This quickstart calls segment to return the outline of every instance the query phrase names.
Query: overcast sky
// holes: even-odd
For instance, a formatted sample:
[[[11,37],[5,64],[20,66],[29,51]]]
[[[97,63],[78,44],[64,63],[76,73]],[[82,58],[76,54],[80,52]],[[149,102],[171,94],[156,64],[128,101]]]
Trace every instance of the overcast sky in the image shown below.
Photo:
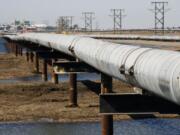
[[[116,8],[121,8],[125,9],[126,16],[123,21],[123,28],[142,28],[153,27],[154,20],[153,13],[148,9],[152,8],[151,1],[153,0],[0,0],[0,23],[8,23],[14,21],[15,19],[24,20],[28,19],[33,21],[37,23],[48,23],[55,26],[56,21],[59,16],[75,16],[74,23],[78,23],[81,26],[83,26],[82,11],[91,11],[95,13],[94,27],[98,26],[100,28],[112,28],[112,19],[109,15],[111,14],[109,9]],[[166,14],[166,26],[180,26],[180,0],[167,0],[169,3],[168,8],[172,9]]]

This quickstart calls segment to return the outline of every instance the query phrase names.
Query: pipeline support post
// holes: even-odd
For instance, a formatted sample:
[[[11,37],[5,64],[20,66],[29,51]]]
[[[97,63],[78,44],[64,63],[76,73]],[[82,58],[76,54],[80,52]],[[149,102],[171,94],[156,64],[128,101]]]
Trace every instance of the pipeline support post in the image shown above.
[[[12,53],[16,54],[15,53],[15,45],[13,41],[12,43]]]
[[[32,64],[34,61],[34,56],[33,52],[30,52],[30,60]]]
[[[58,84],[58,74],[55,73],[53,69],[52,74],[52,83],[57,84]]]
[[[18,47],[15,43],[15,55],[17,58],[18,54]]]
[[[13,51],[14,48],[13,47],[13,42],[10,42],[11,49],[11,53],[13,53],[14,49]]]
[[[10,53],[13,53],[13,44],[14,43],[10,42]]]
[[[29,53],[27,49],[26,51],[26,59],[28,63],[29,61]]]
[[[113,135],[113,115],[104,115],[103,114],[101,123],[102,127],[102,135]],[[103,73],[101,73],[101,94],[110,93],[112,93],[112,77],[109,76]]]
[[[38,74],[39,72],[39,57],[38,53],[36,53],[35,58],[35,69]]]
[[[23,49],[24,48],[20,47],[20,55],[23,56]]]
[[[9,42],[6,44],[8,48],[8,53],[12,52],[11,51],[11,43]]]
[[[42,79],[44,82],[48,81],[48,76],[47,73],[48,75],[47,70],[47,65],[48,67],[47,60],[45,58],[43,61],[43,66],[42,75]]]
[[[14,53],[14,49],[13,42],[11,42],[11,53]]]
[[[69,107],[77,107],[78,106],[77,101],[77,74],[75,73],[70,73],[69,76],[69,86],[70,84],[69,93],[70,102],[68,106]]]
[[[52,83],[57,84],[59,83],[58,78],[58,74],[56,74],[54,68],[52,70]],[[58,61],[56,60],[58,59],[52,59],[52,68],[54,63],[54,62]]]
[[[21,48],[18,44],[18,53],[21,57]]]

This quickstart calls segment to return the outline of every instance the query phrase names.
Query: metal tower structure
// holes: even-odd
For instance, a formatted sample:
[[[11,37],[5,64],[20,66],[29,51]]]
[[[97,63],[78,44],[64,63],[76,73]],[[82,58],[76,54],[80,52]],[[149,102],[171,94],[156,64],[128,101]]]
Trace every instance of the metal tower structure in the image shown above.
[[[122,29],[122,20],[124,16],[123,12],[126,10],[123,9],[111,9],[111,11],[113,15],[110,16],[113,16],[113,24],[114,26],[113,27],[114,33],[117,31]]]
[[[72,30],[73,24],[73,16],[62,16],[60,17],[59,18],[57,23],[58,27],[58,32],[68,31]]]
[[[162,31],[164,35],[165,23],[165,14],[166,10],[165,5],[169,4],[167,3],[169,2],[160,1],[156,2],[158,1],[154,2],[151,2],[152,5],[154,5],[154,9],[153,9],[155,21],[154,19],[155,22],[154,23],[155,27],[154,25],[155,31],[156,35],[157,34],[157,30],[162,30]]]
[[[89,31],[87,30],[92,31],[93,27],[93,21],[95,14],[94,12],[84,12],[82,13],[84,17],[84,19],[85,23],[84,21],[85,25],[84,23],[85,27],[84,26],[85,30],[85,31]]]

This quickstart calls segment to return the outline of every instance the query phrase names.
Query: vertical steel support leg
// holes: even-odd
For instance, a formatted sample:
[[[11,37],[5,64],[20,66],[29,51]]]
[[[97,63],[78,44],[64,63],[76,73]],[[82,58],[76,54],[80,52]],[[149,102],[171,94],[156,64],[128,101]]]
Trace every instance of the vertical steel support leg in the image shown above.
[[[14,42],[13,45],[13,53],[16,54],[16,47]]]
[[[53,69],[52,74],[52,83],[56,84],[60,83],[58,81],[58,74],[55,73]]]
[[[14,44],[15,46],[15,55],[17,58],[18,54],[18,46]]]
[[[11,42],[8,42],[9,49],[9,53],[13,52],[12,51],[12,46]]]
[[[35,69],[38,74],[39,72],[39,57],[38,53],[36,53],[35,58]]]
[[[7,44],[8,49],[8,53],[11,53],[11,43],[9,41]]]
[[[20,47],[20,55],[23,56],[23,49],[24,48]]]
[[[34,56],[33,52],[30,52],[30,60],[32,64],[34,61]]]
[[[69,83],[70,87],[69,92],[69,96],[70,100],[69,107],[77,107],[78,106],[77,101],[77,74],[73,73],[71,74],[69,74]]]
[[[29,53],[30,52],[26,51],[26,59],[28,63],[29,61]]]
[[[21,51],[21,48],[18,44],[18,55],[21,55],[20,49]]]
[[[54,71],[54,69],[52,69],[52,79],[52,83],[57,84],[59,83],[58,78],[58,73],[57,75]],[[52,59],[51,63],[52,61],[52,68],[53,68],[53,64],[53,63],[57,61],[57,59]]]
[[[104,115],[103,114],[101,123],[102,125],[102,135],[113,135],[113,116],[111,115]],[[101,94],[110,93],[112,93],[112,77],[109,76],[103,73],[101,73]]]
[[[14,45],[12,41],[11,45],[12,49],[12,53],[14,53]]]
[[[47,80],[48,82],[48,78],[47,73],[48,75],[47,70],[47,60],[44,59],[43,62],[43,67],[42,76],[42,80],[46,82]]]

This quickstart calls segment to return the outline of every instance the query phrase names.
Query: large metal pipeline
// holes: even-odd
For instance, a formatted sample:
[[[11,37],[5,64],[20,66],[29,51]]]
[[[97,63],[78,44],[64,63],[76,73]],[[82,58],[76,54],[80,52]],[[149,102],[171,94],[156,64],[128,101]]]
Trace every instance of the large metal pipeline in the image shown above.
[[[111,35],[108,34],[102,35],[103,34],[99,35],[93,35],[89,34],[91,35],[86,35],[84,36],[89,37],[97,39],[104,39],[119,40],[141,40],[156,41],[165,41],[169,42],[167,41],[172,42],[180,42],[180,36],[164,36],[166,35],[161,36],[155,35],[151,36],[151,35],[146,36],[140,35],[113,35],[115,34]]]
[[[129,45],[124,45],[111,43],[98,40],[81,36],[72,36],[53,34],[41,34],[30,33],[14,36],[6,36],[6,38],[10,38],[12,40],[33,42],[48,47],[55,49],[67,54],[74,56],[88,64],[94,67],[100,71],[105,73],[111,76],[133,85],[147,90],[168,100],[180,105],[180,53],[175,51],[169,51],[157,49],[147,48]]]

